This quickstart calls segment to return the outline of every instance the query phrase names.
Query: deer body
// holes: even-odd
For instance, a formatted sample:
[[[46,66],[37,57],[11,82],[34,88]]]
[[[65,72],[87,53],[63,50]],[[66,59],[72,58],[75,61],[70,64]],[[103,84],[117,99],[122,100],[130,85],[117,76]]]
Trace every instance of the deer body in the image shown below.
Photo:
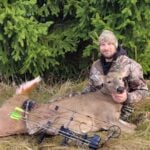
[[[9,115],[17,105],[19,108],[25,100],[29,99],[26,91],[29,91],[40,81],[35,79],[33,81],[29,81],[29,86],[25,86],[12,98],[0,108],[0,136],[6,136],[16,134],[26,133],[33,134],[37,132],[42,128],[46,129],[47,133],[52,134],[57,134],[58,130],[62,125],[78,133],[85,133],[93,131],[97,131],[101,128],[107,128],[113,125],[116,125],[120,127],[122,131],[127,132],[134,132],[135,126],[131,124],[119,121],[120,111],[122,105],[116,103],[112,100],[111,96],[103,93],[99,91],[85,94],[78,95],[70,98],[65,98],[51,103],[43,104],[36,104],[29,114],[28,113],[26,123],[22,120],[18,121],[12,120]]]
[[[106,129],[113,125],[117,125],[118,126],[125,132],[133,132],[135,127],[134,125],[127,123],[123,123],[119,121],[119,120],[121,105],[114,102],[110,96],[104,94],[99,91],[91,93],[89,93],[84,95],[80,95],[69,98],[67,98],[50,103],[46,104],[37,104],[30,114],[28,120],[33,120],[28,122],[28,133],[31,134],[35,133],[43,126],[47,126],[48,124],[47,132],[49,132],[49,134],[56,134],[58,129],[63,125],[64,126],[78,133],[84,133],[92,131],[97,131],[101,129],[102,128],[106,128]]]

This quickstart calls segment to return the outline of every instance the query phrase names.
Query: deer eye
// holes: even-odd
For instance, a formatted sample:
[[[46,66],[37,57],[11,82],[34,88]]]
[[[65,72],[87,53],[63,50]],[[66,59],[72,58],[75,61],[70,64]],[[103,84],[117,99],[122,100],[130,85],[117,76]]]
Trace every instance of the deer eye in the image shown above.
[[[110,84],[111,82],[112,81],[108,81],[106,82]]]

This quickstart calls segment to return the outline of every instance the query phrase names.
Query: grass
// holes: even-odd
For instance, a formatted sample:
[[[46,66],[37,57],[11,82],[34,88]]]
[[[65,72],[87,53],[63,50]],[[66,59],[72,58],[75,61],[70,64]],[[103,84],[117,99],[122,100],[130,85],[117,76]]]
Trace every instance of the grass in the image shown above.
[[[110,140],[102,149],[103,150],[150,150],[150,97],[149,97],[143,101],[136,106],[136,110],[131,119],[131,122],[138,122],[138,126],[136,131],[135,134],[131,135],[127,134],[122,134],[119,138]],[[34,135],[35,136],[21,135],[15,135],[17,136],[13,136],[2,138],[0,138],[0,150],[67,150],[73,150],[82,149],[82,147],[78,148],[74,146],[64,147],[60,146],[60,142],[63,138],[58,136],[46,138],[42,144],[37,144],[37,140],[38,136]],[[43,82],[40,86],[40,87],[33,91],[31,95],[30,94],[31,99],[32,99],[38,102],[44,102],[51,101],[55,100],[59,96],[68,94],[74,91],[79,91],[85,86],[86,82],[74,83],[67,81],[65,84],[59,85],[52,87],[49,85],[45,85]],[[9,86],[1,83],[0,86],[0,106],[6,100],[10,97],[12,96],[15,91],[16,86]],[[100,135],[102,134],[100,133],[96,133]]]

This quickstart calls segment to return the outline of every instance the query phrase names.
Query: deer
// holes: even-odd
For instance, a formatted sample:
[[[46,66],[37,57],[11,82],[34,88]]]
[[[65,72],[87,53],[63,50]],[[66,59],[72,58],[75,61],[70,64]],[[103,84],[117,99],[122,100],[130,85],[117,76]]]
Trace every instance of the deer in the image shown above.
[[[19,134],[28,134],[30,135],[38,133],[42,130],[46,131],[47,134],[52,135],[57,135],[61,126],[64,126],[77,133],[86,133],[99,131],[101,128],[106,129],[114,125],[119,127],[123,132],[128,133],[134,133],[136,127],[134,124],[128,123],[119,119],[120,114],[121,110],[122,104],[117,103],[111,98],[111,93],[118,92],[118,90],[124,90],[125,88],[123,77],[122,73],[110,72],[108,75],[103,77],[103,83],[102,90],[98,90],[94,92],[90,92],[85,94],[81,94],[81,93],[71,97],[64,97],[58,100],[52,102],[42,103],[37,103],[35,102],[31,110],[27,110],[28,108],[26,107],[23,113],[23,119],[17,120],[11,119],[10,115],[12,111],[13,111],[15,107],[22,107],[25,101],[29,100],[29,93],[34,89],[40,84],[41,78],[39,77],[36,78],[23,84],[17,89],[15,94],[1,106],[0,111],[0,137],[2,137]]]

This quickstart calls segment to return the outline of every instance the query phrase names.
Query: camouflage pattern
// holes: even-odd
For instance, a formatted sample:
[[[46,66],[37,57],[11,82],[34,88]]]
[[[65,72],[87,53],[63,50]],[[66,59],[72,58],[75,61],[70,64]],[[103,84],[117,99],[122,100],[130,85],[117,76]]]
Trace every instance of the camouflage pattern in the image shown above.
[[[134,103],[138,102],[142,99],[148,95],[148,88],[145,81],[144,82],[142,66],[132,59],[124,55],[120,55],[116,60],[114,60],[109,71],[110,72],[121,72],[123,76],[128,93],[128,97],[126,102],[130,103]],[[103,72],[102,65],[100,60],[98,60],[93,63],[93,64],[90,71],[90,76],[89,85],[84,91],[88,92],[96,88],[93,87],[102,87],[103,83],[104,83],[103,78],[104,74]],[[103,88],[100,89],[103,90]],[[100,78],[101,76],[102,78]]]

